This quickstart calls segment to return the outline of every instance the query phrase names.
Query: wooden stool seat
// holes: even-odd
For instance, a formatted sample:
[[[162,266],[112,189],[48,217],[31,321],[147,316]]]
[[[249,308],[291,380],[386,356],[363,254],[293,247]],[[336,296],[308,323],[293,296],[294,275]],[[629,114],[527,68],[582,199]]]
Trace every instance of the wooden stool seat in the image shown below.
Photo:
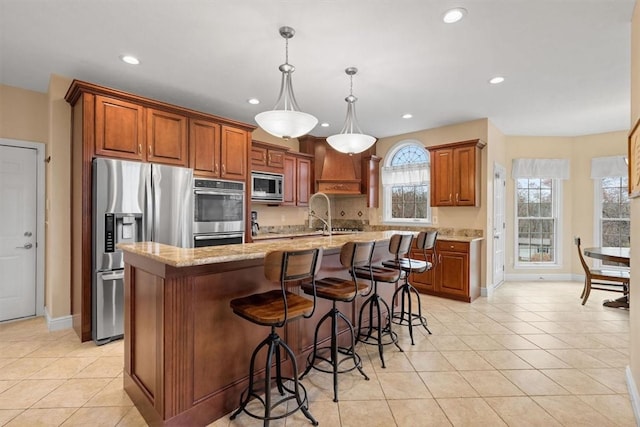
[[[230,305],[235,314],[255,323],[267,326],[281,324],[285,319],[285,312],[283,296],[281,290],[274,290],[263,293],[255,294],[230,301]],[[313,309],[313,301],[285,290],[288,320],[292,320],[309,314]],[[309,294],[313,295],[312,290]]]
[[[358,278],[368,280],[373,279],[373,281],[378,282],[394,283],[398,281],[400,276],[398,270],[393,268],[388,268],[381,266],[371,266],[369,267],[358,267],[353,270]]]
[[[406,258],[402,258],[398,260],[391,260],[385,261],[381,264],[385,267],[397,269],[401,270],[408,273],[420,273],[432,268],[432,264],[430,262],[414,259]]]
[[[329,300],[340,301],[351,301],[359,293],[367,289],[368,285],[361,283],[354,284],[352,280],[347,279],[335,278],[330,277],[316,280],[316,293],[317,297]],[[308,284],[303,284],[301,287],[306,294],[313,295],[313,289]]]

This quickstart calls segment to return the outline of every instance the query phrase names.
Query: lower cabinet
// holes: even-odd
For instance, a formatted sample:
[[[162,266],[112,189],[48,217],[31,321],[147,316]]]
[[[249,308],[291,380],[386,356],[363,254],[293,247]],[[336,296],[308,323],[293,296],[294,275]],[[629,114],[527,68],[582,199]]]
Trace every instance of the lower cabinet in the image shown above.
[[[427,260],[435,266],[428,271],[410,276],[410,281],[417,290],[422,293],[470,302],[480,295],[480,278],[481,274],[480,263],[480,239],[467,242],[461,241],[450,241],[444,239],[437,240],[435,251],[427,252]],[[411,258],[424,259],[423,252],[414,248],[411,252]]]

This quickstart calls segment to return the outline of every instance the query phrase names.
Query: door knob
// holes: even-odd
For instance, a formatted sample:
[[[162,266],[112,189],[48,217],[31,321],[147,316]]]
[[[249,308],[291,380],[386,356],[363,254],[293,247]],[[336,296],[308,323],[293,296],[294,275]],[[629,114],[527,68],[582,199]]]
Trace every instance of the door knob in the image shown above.
[[[29,243],[28,243],[24,244],[24,245],[20,247],[16,247],[16,248],[21,249],[31,249],[33,246],[33,244]]]

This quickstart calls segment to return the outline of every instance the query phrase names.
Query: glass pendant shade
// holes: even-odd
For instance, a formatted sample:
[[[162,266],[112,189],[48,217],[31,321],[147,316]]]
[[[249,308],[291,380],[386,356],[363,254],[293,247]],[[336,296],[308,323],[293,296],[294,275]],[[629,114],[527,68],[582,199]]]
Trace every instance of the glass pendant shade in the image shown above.
[[[274,109],[269,111],[262,112],[255,116],[255,120],[261,128],[270,134],[286,139],[299,137],[306,134],[316,126],[318,120],[312,115],[301,111],[297,104],[293,90],[291,74],[295,71],[295,67],[288,63],[288,39],[293,37],[295,30],[289,27],[281,27],[279,31],[282,37],[286,39],[286,59],[284,64],[280,65],[279,69],[282,74],[280,93]]]
[[[343,153],[353,154],[362,152],[369,148],[376,142],[376,138],[369,135],[363,134],[358,125],[355,108],[355,103],[358,99],[352,93],[352,83],[353,75],[357,73],[357,68],[351,67],[345,70],[346,74],[350,76],[351,80],[351,94],[344,99],[348,105],[346,118],[341,133],[327,137],[327,141],[330,146],[336,150]]]

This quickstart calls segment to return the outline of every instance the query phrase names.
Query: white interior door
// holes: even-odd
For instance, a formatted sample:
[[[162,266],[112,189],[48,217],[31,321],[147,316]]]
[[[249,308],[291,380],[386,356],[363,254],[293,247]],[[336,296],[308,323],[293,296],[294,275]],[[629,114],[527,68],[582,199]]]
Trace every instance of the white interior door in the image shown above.
[[[36,315],[36,272],[37,250],[36,252],[37,231],[37,149],[0,145],[0,321]]]
[[[506,203],[505,199],[506,187],[506,171],[504,167],[498,164],[494,164],[494,189],[493,211],[494,215],[493,222],[494,226],[493,233],[493,247],[494,251],[493,262],[493,283],[494,287],[498,286],[504,281],[505,259],[505,234],[506,226],[505,217]]]

